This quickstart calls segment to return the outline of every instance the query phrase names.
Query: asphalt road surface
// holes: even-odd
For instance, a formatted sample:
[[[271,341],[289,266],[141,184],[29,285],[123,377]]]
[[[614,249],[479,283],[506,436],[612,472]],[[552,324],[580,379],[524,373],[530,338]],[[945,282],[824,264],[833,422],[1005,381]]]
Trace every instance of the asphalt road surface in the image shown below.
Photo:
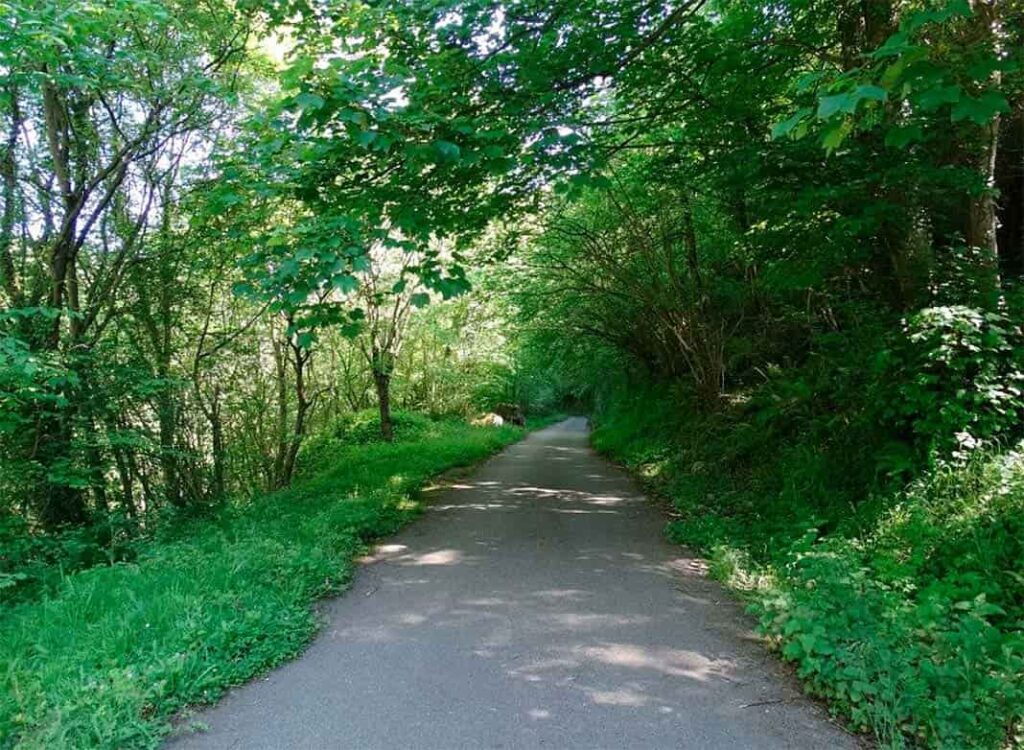
[[[193,717],[209,730],[172,739],[173,749],[383,748],[673,748],[696,749],[789,748],[858,748],[859,742],[830,723],[821,707],[803,697],[795,681],[752,635],[750,619],[721,587],[704,576],[701,564],[662,539],[663,516],[620,471],[588,449],[586,420],[575,418],[533,434],[436,496],[426,516],[386,543],[361,570],[351,591],[323,607],[328,624],[303,657],[232,693],[214,707]]]

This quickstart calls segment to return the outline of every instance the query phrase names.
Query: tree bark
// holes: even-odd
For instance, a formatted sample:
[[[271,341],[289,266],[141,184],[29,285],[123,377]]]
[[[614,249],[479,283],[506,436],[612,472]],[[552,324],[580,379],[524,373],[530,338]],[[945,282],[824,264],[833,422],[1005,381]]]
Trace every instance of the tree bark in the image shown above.
[[[208,414],[208,419],[211,428],[212,456],[212,480],[211,493],[215,501],[223,500],[226,493],[226,471],[225,467],[226,447],[221,416],[220,387],[215,387]]]
[[[979,149],[977,168],[983,180],[983,191],[970,199],[965,237],[968,247],[978,253],[977,266],[983,292],[992,292],[998,290],[1000,284],[999,257],[995,194],[995,171],[998,147],[999,118],[993,118],[992,122],[984,128],[983,141]]]
[[[381,435],[385,441],[390,442],[394,441],[394,433],[390,400],[390,384],[391,376],[386,367],[375,366],[372,373],[378,399]]]
[[[1024,273],[1024,111],[1018,108],[1013,115],[1005,119],[1001,131],[996,170],[996,184],[999,192],[997,242],[1002,268],[1007,274],[1018,276]]]

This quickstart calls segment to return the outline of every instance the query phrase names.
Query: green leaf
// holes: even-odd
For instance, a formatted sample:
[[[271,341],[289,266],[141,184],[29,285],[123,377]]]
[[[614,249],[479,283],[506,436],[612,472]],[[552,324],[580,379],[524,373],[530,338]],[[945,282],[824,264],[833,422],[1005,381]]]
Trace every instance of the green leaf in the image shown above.
[[[434,149],[441,158],[442,161],[455,161],[460,157],[461,151],[460,147],[456,144],[445,140],[438,140],[432,144]]]
[[[789,118],[781,122],[777,123],[772,127],[771,136],[773,140],[777,140],[786,136],[795,137],[792,135],[795,128],[811,115],[813,110],[810,108],[802,108]]]
[[[326,103],[324,98],[312,92],[302,92],[294,98],[295,103],[303,110],[307,110],[316,111],[322,108]]]
[[[869,55],[871,58],[878,59],[901,55],[911,48],[908,35],[904,32],[897,32],[889,37],[881,46]]]
[[[958,85],[937,86],[931,87],[921,92],[917,97],[918,104],[926,111],[932,111],[946,104],[952,104],[958,102],[961,97],[961,90]]]
[[[331,284],[334,289],[346,295],[356,291],[359,287],[359,280],[355,277],[348,274],[341,274],[334,276],[331,280]]]
[[[899,127],[893,128],[887,131],[885,137],[885,145],[897,148],[904,148],[912,143],[923,141],[923,133],[922,128],[918,125],[911,125],[909,126]]]
[[[232,286],[232,293],[236,296],[243,298],[252,298],[256,296],[256,291],[250,282],[239,282]]]
[[[978,97],[964,97],[956,104],[951,113],[951,118],[953,122],[968,120],[978,125],[984,125],[988,123],[999,114],[1009,112],[1010,108],[1006,97],[997,91],[988,90]]]
[[[281,78],[282,84],[285,89],[292,89],[297,86],[303,79],[311,73],[315,63],[314,57],[306,56],[301,56],[287,69],[282,73]]]
[[[410,304],[416,308],[421,308],[429,304],[430,298],[428,293],[415,293],[410,298]]]
[[[840,112],[851,113],[855,110],[856,105],[856,101],[849,92],[839,94],[820,97],[817,113],[818,119],[828,119]]]
[[[888,92],[883,88],[873,85],[862,85],[855,88],[854,95],[858,100],[866,99],[881,102],[887,101],[888,96]]]
[[[842,143],[852,130],[852,122],[848,120],[843,120],[830,127],[823,133],[822,140],[822,144],[826,150],[830,153],[834,152]]]

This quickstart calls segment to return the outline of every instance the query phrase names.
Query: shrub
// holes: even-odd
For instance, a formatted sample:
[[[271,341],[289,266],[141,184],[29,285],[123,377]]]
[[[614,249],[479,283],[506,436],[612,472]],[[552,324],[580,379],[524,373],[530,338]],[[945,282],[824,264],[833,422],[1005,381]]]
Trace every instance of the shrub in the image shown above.
[[[769,381],[754,395],[716,414],[682,416],[664,390],[619,397],[599,416],[594,445],[622,461],[653,489],[674,501],[677,517],[667,528],[673,540],[691,545],[711,558],[710,572],[747,596],[764,632],[797,667],[801,678],[855,728],[871,731],[889,746],[921,745],[940,748],[1004,748],[1024,721],[1024,575],[1024,451],[976,451],[963,460],[914,465],[916,477],[911,483],[876,480],[871,468],[875,443],[893,439],[884,426],[871,425],[868,393],[878,393],[878,383],[867,377],[837,382],[844,410],[822,409],[819,388],[791,384],[793,378],[815,384],[814,362],[785,379]]]
[[[899,431],[911,437],[923,453],[963,459],[971,452],[999,440],[1009,441],[1019,437],[1024,421],[1024,333],[1005,313],[960,306],[943,306],[924,309],[909,318],[904,324],[904,338],[894,348],[883,353],[888,387],[882,391],[886,406],[883,414]]]

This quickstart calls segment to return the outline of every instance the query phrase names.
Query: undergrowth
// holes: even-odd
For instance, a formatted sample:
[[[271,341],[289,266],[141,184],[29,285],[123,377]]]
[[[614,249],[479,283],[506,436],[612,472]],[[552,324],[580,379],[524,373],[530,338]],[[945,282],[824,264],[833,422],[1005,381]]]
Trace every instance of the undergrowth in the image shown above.
[[[168,732],[172,716],[184,706],[212,701],[228,689],[299,653],[318,627],[311,602],[345,586],[353,574],[354,560],[369,540],[394,532],[421,509],[415,491],[433,474],[478,461],[524,434],[518,428],[476,428],[453,422],[419,421],[406,435],[401,428],[393,445],[364,440],[355,445],[338,443],[317,453],[321,471],[307,460],[302,481],[292,488],[219,510],[215,515],[176,528],[172,536],[159,535],[136,550],[135,560],[103,565],[65,576],[49,595],[9,608],[0,615],[0,745],[32,748],[155,747]]]
[[[1001,748],[1020,746],[1024,691],[1024,456],[1020,450],[980,451],[967,461],[921,463],[912,477],[880,471],[892,434],[870,425],[876,414],[866,405],[838,411],[821,405],[813,390],[777,397],[786,386],[780,383],[770,399],[741,399],[715,413],[699,415],[681,405],[680,396],[664,389],[617,397],[598,415],[594,446],[625,464],[655,491],[671,498],[679,516],[668,526],[671,539],[702,551],[709,559],[712,573],[747,597],[764,633],[796,667],[809,692],[827,699],[832,710],[855,729],[872,732],[886,747]]]

